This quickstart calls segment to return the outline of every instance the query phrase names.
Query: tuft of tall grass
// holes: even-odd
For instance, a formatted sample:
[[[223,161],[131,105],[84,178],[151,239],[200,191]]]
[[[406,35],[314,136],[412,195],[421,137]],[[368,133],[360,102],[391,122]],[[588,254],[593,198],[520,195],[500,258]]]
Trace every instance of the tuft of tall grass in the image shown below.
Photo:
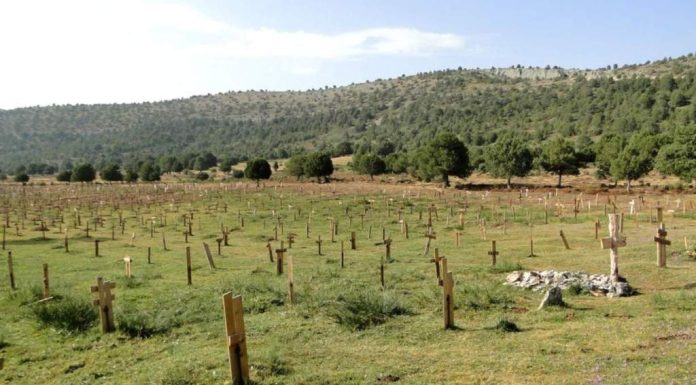
[[[148,338],[156,335],[168,333],[172,329],[181,325],[181,323],[175,315],[165,312],[157,312],[156,315],[140,310],[125,308],[116,313],[116,322],[118,330],[132,338]]]
[[[335,302],[334,306],[329,308],[329,315],[339,324],[347,327],[353,330],[363,330],[373,326],[379,325],[384,323],[390,318],[402,315],[408,315],[412,313],[392,292],[382,292],[371,289],[362,289],[350,292],[344,295],[339,295]]]
[[[33,315],[43,326],[50,327],[69,332],[79,332],[84,331],[93,326],[98,317],[96,310],[90,301],[67,296],[60,298],[55,298],[48,302],[32,304],[30,308]]]
[[[462,306],[474,310],[483,310],[495,307],[505,307],[514,304],[514,300],[502,285],[491,283],[473,283],[469,284],[460,284],[455,287],[455,292],[454,297],[455,307],[458,308]]]
[[[244,299],[244,310],[248,313],[263,313],[268,311],[275,307],[284,305],[287,297],[287,290],[284,283],[267,277],[262,277],[258,275],[254,275],[250,279],[242,281],[238,280],[224,282],[220,285],[218,290],[219,294],[231,292],[237,295],[242,295]]]

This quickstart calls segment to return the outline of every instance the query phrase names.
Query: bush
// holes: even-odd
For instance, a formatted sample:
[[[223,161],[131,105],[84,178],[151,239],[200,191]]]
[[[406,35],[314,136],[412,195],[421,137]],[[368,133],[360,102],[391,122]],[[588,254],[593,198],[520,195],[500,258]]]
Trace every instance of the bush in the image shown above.
[[[507,333],[514,332],[519,332],[521,331],[517,325],[513,322],[505,319],[501,319],[496,325],[494,328],[496,330]]]
[[[205,172],[200,172],[196,175],[196,179],[201,180],[199,181],[204,181],[209,179],[209,174]]]
[[[58,173],[56,177],[56,180],[62,182],[69,182],[71,181],[72,173],[71,171],[63,171],[59,173]]]
[[[338,324],[342,325],[354,330],[363,330],[373,326],[379,325],[384,323],[390,318],[401,315],[408,315],[412,312],[401,304],[399,300],[393,295],[387,292],[381,292],[374,290],[361,290],[344,296],[342,295],[337,298],[335,306],[329,310],[331,315]]]
[[[244,171],[240,170],[238,170],[234,169],[233,171],[232,169],[232,174],[233,178],[240,179],[244,178]]]
[[[30,178],[26,173],[22,173],[14,176],[14,180],[15,182],[24,183],[28,182]]]
[[[48,302],[35,304],[30,307],[33,314],[42,325],[58,329],[69,332],[77,332],[84,331],[93,326],[98,317],[96,310],[90,301],[71,297],[66,297],[59,299],[55,298]]]
[[[122,332],[132,338],[148,338],[156,335],[168,333],[173,328],[180,326],[180,323],[173,314],[158,312],[156,316],[140,310],[125,309],[121,309],[116,318],[117,328]]]

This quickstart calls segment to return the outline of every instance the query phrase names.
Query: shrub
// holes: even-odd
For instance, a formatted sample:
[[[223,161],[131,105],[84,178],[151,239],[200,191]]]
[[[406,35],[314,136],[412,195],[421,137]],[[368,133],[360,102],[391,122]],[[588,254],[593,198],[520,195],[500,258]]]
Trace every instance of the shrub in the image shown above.
[[[0,349],[3,349],[11,345],[10,344],[10,343],[5,340],[4,336],[1,336],[0,334]]]
[[[58,329],[69,332],[78,332],[86,330],[93,326],[98,316],[95,308],[90,301],[69,297],[65,297],[60,299],[55,298],[51,301],[32,305],[31,310],[33,314],[42,325]]]
[[[205,172],[201,172],[196,175],[196,179],[201,180],[199,181],[204,181],[209,179],[209,174]]]
[[[330,309],[330,314],[335,320],[339,324],[355,330],[363,330],[367,328],[385,323],[388,319],[396,316],[412,314],[404,305],[391,293],[365,289],[339,296],[334,307]]]
[[[240,179],[244,178],[244,171],[240,170],[238,170],[234,169],[233,171],[232,169],[232,174],[233,178]]]
[[[71,171],[63,171],[59,173],[58,173],[56,177],[56,180],[62,182],[69,182],[71,181],[72,173]]]
[[[494,329],[499,331],[502,332],[508,333],[513,332],[517,332],[521,331],[517,325],[513,322],[505,319],[502,319],[498,321],[499,322],[495,325]]]
[[[503,262],[490,267],[488,272],[495,273],[507,273],[515,271],[523,270],[523,267],[518,263],[507,262]]]
[[[139,310],[130,309],[126,308],[117,313],[116,321],[118,330],[132,338],[148,338],[156,335],[168,333],[173,328],[180,326],[180,323],[173,314],[163,313],[158,312],[156,317],[146,312]]]

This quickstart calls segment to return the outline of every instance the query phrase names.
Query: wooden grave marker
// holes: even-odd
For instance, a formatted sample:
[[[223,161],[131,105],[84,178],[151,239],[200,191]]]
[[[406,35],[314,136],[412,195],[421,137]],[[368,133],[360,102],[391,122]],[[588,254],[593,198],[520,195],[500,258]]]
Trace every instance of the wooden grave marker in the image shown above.
[[[619,233],[619,214],[608,214],[609,223],[608,221],[609,237],[601,239],[601,248],[610,250],[610,279],[614,282],[619,282],[618,253],[618,248],[626,246],[626,238]]]
[[[562,240],[565,248],[566,250],[570,250],[570,246],[569,245],[566,237],[563,231],[561,229],[559,233]]]
[[[283,265],[284,253],[288,251],[287,250],[284,246],[282,239],[280,242],[280,248],[275,250],[276,252],[277,257],[276,259],[277,275],[281,275],[283,272]]]
[[[223,307],[228,355],[230,369],[230,373],[233,385],[243,385],[247,383],[249,379],[249,369],[243,313],[242,296],[233,296],[231,292],[223,295]]]
[[[132,262],[132,257],[128,256],[127,256],[123,258],[125,266],[125,273],[126,277],[131,278],[132,274],[132,270],[131,266]]]
[[[666,267],[666,257],[667,259],[666,246],[671,245],[671,241],[666,238],[668,234],[665,228],[664,223],[660,223],[660,226],[658,227],[657,234],[654,238],[657,246],[656,250],[657,258],[657,267]]]
[[[7,259],[8,263],[8,271],[10,286],[11,290],[16,290],[15,277],[13,267],[13,261],[12,252],[10,251],[9,250]]]
[[[113,314],[113,301],[116,296],[110,292],[116,287],[115,282],[104,281],[102,277],[97,277],[97,285],[91,287],[91,292],[96,294],[98,298],[93,301],[94,305],[99,307],[99,311],[102,333],[108,333],[114,331],[115,329]]]
[[[209,267],[212,270],[216,269],[214,261],[213,256],[207,243],[203,242],[203,246],[206,257],[208,261]]]
[[[289,300],[291,305],[295,303],[294,284],[294,274],[293,259],[291,255],[288,255],[287,259],[288,275],[288,292]]]
[[[491,243],[491,250],[487,252],[489,253],[487,254],[491,256],[491,260],[492,266],[496,266],[497,259],[497,255],[500,253],[496,250],[496,240],[492,240]]]

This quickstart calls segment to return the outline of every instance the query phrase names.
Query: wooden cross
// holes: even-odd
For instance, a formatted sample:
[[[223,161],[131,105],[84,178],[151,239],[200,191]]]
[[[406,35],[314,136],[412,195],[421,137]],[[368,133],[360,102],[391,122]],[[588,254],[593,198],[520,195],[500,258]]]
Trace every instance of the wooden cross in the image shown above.
[[[426,237],[426,242],[424,250],[424,256],[426,256],[429,252],[430,247],[432,239],[437,239],[432,227],[429,227],[427,232],[424,236]]]
[[[287,250],[284,246],[282,239],[280,242],[280,248],[275,250],[277,256],[276,260],[277,268],[277,274],[280,275],[283,273],[283,260],[284,254]]]
[[[272,246],[271,244],[272,238],[268,238],[270,239],[267,239],[267,243],[266,248],[268,249],[270,262],[273,263],[274,263],[273,252]]]
[[[660,225],[657,231],[657,235],[653,238],[657,245],[657,267],[666,267],[666,246],[671,245],[671,241],[666,239],[668,233],[665,228],[664,223],[660,223]]]
[[[228,356],[230,368],[230,373],[233,385],[243,385],[247,383],[249,379],[249,369],[243,313],[242,296],[233,296],[231,292],[223,295],[223,306],[227,344]]]
[[[91,287],[91,292],[96,293],[97,297],[93,302],[94,305],[99,307],[99,311],[101,324],[101,328],[103,333],[111,332],[115,330],[113,314],[113,301],[116,296],[110,292],[116,287],[115,282],[104,281],[102,277],[97,277],[97,285]]]
[[[496,249],[496,242],[497,241],[493,240],[491,242],[491,249],[492,250],[488,251],[488,255],[492,256],[491,257],[492,266],[496,266],[497,256],[499,253]]]
[[[131,278],[132,271],[131,269],[132,257],[128,256],[127,256],[123,258],[125,265],[125,273],[128,278]]]
[[[435,265],[436,276],[438,283],[439,286],[442,286],[443,282],[441,276],[440,268],[440,264],[444,257],[439,256],[439,252],[438,248],[435,248],[434,252],[434,256],[430,261],[434,263]]]
[[[229,246],[229,236],[230,232],[228,228],[225,228],[222,232],[223,237],[222,237],[224,242],[224,246]]]
[[[294,240],[296,236],[294,233],[290,233],[287,235],[288,243],[288,248],[291,249],[293,244],[296,242]]]
[[[609,237],[601,239],[601,245],[602,249],[610,249],[610,277],[613,282],[619,282],[618,255],[618,247],[626,247],[626,238],[619,233],[619,214],[608,214],[608,219]]]

